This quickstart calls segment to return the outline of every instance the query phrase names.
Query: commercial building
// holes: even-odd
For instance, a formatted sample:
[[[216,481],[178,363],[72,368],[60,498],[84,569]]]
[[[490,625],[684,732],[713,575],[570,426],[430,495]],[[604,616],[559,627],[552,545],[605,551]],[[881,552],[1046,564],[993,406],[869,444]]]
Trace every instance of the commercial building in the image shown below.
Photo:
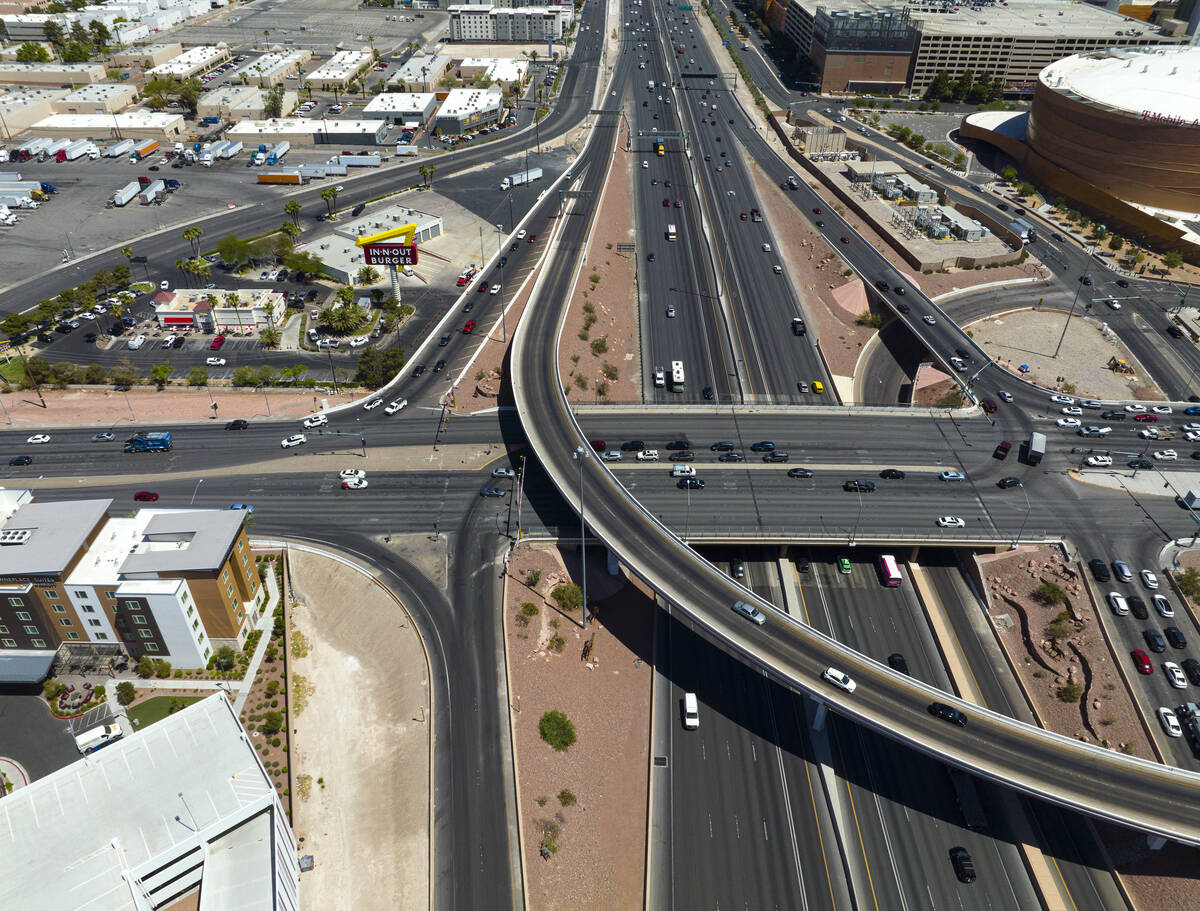
[[[358,237],[371,235],[407,224],[417,224],[414,243],[421,245],[441,236],[443,232],[442,216],[426,213],[403,205],[395,205],[375,213],[345,222],[339,222],[330,234],[316,237],[312,242],[316,247],[313,252],[320,256],[325,265],[324,272],[337,281],[350,284],[359,270],[365,265],[363,251],[354,244]]]
[[[419,91],[428,92],[432,91],[451,63],[451,57],[444,55],[420,53],[411,57],[388,78],[387,91]]]
[[[14,88],[0,91],[0,135],[7,140],[29,128],[34,123],[54,113],[53,102],[67,94],[63,89],[37,88]]]
[[[177,42],[166,42],[125,49],[114,54],[111,61],[117,66],[141,66],[149,62],[146,69],[165,63],[183,53],[183,46]]]
[[[235,73],[252,83],[264,88],[269,88],[284,81],[290,76],[299,74],[299,70],[312,59],[312,52],[306,49],[293,51],[269,53],[245,64]]]
[[[135,111],[122,113],[100,115],[94,114],[54,114],[34,124],[31,129],[44,136],[69,139],[116,137],[124,139],[174,139],[187,133],[183,117],[177,114]]]
[[[283,294],[269,289],[238,289],[183,290],[160,292],[153,299],[155,318],[164,329],[171,331],[199,331],[238,334],[273,327],[286,315],[286,301]],[[234,294],[237,299],[236,307],[228,298]],[[216,305],[209,300],[210,296],[216,299]]]
[[[459,63],[456,72],[463,81],[478,81],[481,77],[499,86],[507,92],[515,85],[523,84],[528,75],[529,60],[509,58],[485,58],[467,57]]]
[[[551,41],[561,41],[564,29],[572,20],[572,6],[500,8],[473,4],[457,4],[449,7],[450,40],[460,42],[512,42],[531,43]]]
[[[295,145],[303,146],[322,145],[380,145],[385,143],[389,124],[387,120],[318,120],[303,118],[282,118],[270,120],[244,120],[235,124],[226,133],[226,139],[258,144],[263,143],[275,143],[286,140]]]
[[[100,83],[81,87],[62,96],[52,103],[53,112],[63,114],[112,114],[120,111],[137,100],[137,89],[128,83]]]
[[[147,71],[148,77],[165,76],[184,79],[205,73],[230,59],[230,50],[224,45],[211,46],[205,45],[191,48],[167,61],[154,67]]]
[[[367,119],[381,119],[398,124],[415,123],[423,125],[432,117],[438,105],[435,93],[415,92],[387,92],[375,96],[363,109],[362,116]]]
[[[373,63],[374,57],[369,51],[340,51],[322,65],[305,76],[305,81],[310,82],[315,89],[336,85],[343,88],[356,79],[367,67]]]
[[[0,850],[8,857],[21,857],[0,882],[0,907],[36,911],[86,907],[95,911],[121,911],[138,908],[245,908],[298,911],[298,845],[274,784],[226,696],[221,692],[194,703],[59,770],[17,788],[0,803]]]
[[[450,91],[437,113],[434,122],[434,128],[448,134],[455,135],[499,121],[503,105],[503,94],[497,86],[486,89],[455,89]]]
[[[1071,55],[1107,47],[1187,42],[1187,36],[1085,3],[1066,3],[1055,0],[980,0],[962,5],[924,0],[788,0],[782,30],[796,45],[798,58],[809,58],[821,92],[925,92],[939,71],[956,77],[966,72],[998,78],[1008,93],[1031,93],[1039,72],[1050,63]]]
[[[258,91],[255,87],[242,85],[232,85],[215,88],[201,95],[197,103],[196,110],[198,117],[218,117],[224,119],[233,118],[233,108],[247,99],[254,93]]]
[[[84,63],[72,64],[52,62],[48,63],[30,63],[2,62],[0,66],[0,84],[39,85],[83,85],[102,82],[107,78],[105,67],[99,63]]]

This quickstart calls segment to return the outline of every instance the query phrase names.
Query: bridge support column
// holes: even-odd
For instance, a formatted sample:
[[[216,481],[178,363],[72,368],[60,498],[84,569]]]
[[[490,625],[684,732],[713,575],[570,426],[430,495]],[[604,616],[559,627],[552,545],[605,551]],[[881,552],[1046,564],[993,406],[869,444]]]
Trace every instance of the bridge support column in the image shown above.
[[[820,731],[823,729],[828,711],[827,704],[821,701],[816,701],[816,709],[813,721],[813,731]]]
[[[1154,851],[1160,850],[1165,845],[1167,840],[1163,835],[1147,835],[1147,844],[1150,849]]]

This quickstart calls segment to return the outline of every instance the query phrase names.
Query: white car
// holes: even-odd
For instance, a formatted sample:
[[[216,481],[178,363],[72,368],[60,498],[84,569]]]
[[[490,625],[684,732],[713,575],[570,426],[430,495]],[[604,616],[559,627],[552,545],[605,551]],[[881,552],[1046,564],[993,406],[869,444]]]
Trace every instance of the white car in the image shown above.
[[[1163,662],[1162,668],[1171,686],[1178,689],[1184,689],[1188,686],[1186,679],[1178,664],[1174,662]]]
[[[343,489],[352,489],[350,490],[364,489],[368,487],[368,481],[361,478],[355,478],[344,480],[342,484]]]
[[[853,693],[856,687],[855,681],[845,673],[835,668],[831,667],[825,670],[822,674],[823,679],[848,693]]]
[[[1063,428],[1077,428],[1081,426],[1081,422],[1079,419],[1071,417],[1064,417],[1066,418],[1061,418],[1056,421],[1057,426]]]
[[[493,296],[498,295],[502,289],[502,285],[496,284],[491,286],[488,293]]]
[[[999,398],[1006,403],[1010,403],[1014,401],[1012,394],[1004,390],[1000,390],[997,394]]]
[[[1158,461],[1176,461],[1178,458],[1178,454],[1176,450],[1172,449],[1167,449],[1153,452],[1153,458]]]
[[[403,400],[392,401],[385,409],[385,414],[389,415],[393,415],[397,413],[407,406],[407,399],[401,399]]]
[[[1109,299],[1105,302],[1109,308],[1113,310],[1121,310],[1121,304],[1114,299]]]
[[[676,312],[675,305],[672,303],[668,303],[666,307],[666,318],[675,318]]]
[[[1091,467],[1108,467],[1113,464],[1113,460],[1111,456],[1103,455],[1099,455],[1095,456],[1087,457],[1085,464]]]
[[[1115,591],[1110,591],[1107,595],[1107,599],[1110,607],[1114,614],[1121,615],[1126,615],[1130,612],[1127,603],[1124,597]]]
[[[308,441],[305,435],[301,433],[290,436],[281,441],[281,448],[291,448],[302,445]]]
[[[366,472],[361,469],[344,469],[339,472],[339,477],[341,480],[362,479],[366,478]]]
[[[774,274],[782,274],[782,269],[780,265],[776,264],[777,265],[773,265],[772,270]]]
[[[27,439],[27,444],[44,444],[50,442],[51,438],[48,434],[35,434]]]
[[[944,528],[961,528],[965,527],[965,522],[961,517],[953,516],[942,516],[937,519],[937,526]]]
[[[922,317],[923,321],[929,325],[935,325],[936,321],[935,317],[931,315],[926,315]]]
[[[512,468],[502,467],[497,467],[492,470],[491,477],[501,479],[510,479],[515,478],[516,472]]]
[[[952,481],[961,481],[965,480],[965,476],[962,472],[955,470],[946,470],[940,473],[939,478],[943,481],[951,482]]]
[[[1200,442],[1200,432],[1194,431],[1189,431],[1184,434],[1185,440],[1189,442]]]
[[[1051,401],[1055,403],[1069,405],[1073,405],[1077,402],[1075,399],[1069,396],[1059,394],[1051,395]]]
[[[637,452],[636,457],[637,460],[643,462],[657,462],[659,458],[659,452],[655,449],[647,449]]]
[[[328,424],[328,419],[326,415],[322,414],[317,414],[306,418],[303,422],[303,426],[310,429],[322,426]]]
[[[1139,413],[1146,413],[1146,406],[1139,404],[1127,404],[1125,407],[1125,411],[1132,414]]]
[[[1151,410],[1156,414],[1163,415],[1169,415],[1173,413],[1172,405],[1158,405],[1157,406],[1153,406]]]
[[[140,334],[128,340],[127,347],[131,350],[138,350],[146,343],[146,337],[144,334]]]
[[[1165,733],[1170,737],[1175,738],[1182,737],[1182,729],[1180,724],[1174,711],[1166,707],[1161,707],[1157,709],[1157,714]]]
[[[767,243],[763,243],[761,246],[762,251],[768,253],[772,252],[771,245]]]
[[[369,411],[379,407],[383,404],[382,399],[372,399],[363,404],[363,409]]]
[[[527,233],[526,229],[522,229],[517,232],[517,239],[522,240],[526,237]]]
[[[644,160],[643,160],[641,165],[642,169],[648,169],[648,162]]]
[[[362,347],[368,344],[369,340],[369,336],[359,336],[349,340],[349,347],[353,349]]]
[[[1155,594],[1152,598],[1153,605],[1160,616],[1167,618],[1174,618],[1174,612],[1172,605],[1167,598],[1161,595]]]
[[[754,606],[743,601],[738,600],[734,603],[733,610],[750,620],[759,625],[764,625],[767,616]]]
[[[1152,440],[1160,439],[1160,433],[1156,428],[1150,427],[1152,428],[1145,428],[1139,431],[1139,437],[1143,439]]]
[[[1143,584],[1147,589],[1156,590],[1159,588],[1159,583],[1155,574],[1149,570],[1142,570],[1139,575]]]
[[[96,319],[96,314],[90,311],[84,311],[77,314],[80,319],[91,321]]]
[[[1098,400],[1086,399],[1080,401],[1080,405],[1085,408],[1102,408],[1104,403]]]
[[[1061,409],[1061,413],[1065,415],[1074,416],[1081,416],[1083,413],[1082,408],[1075,406],[1066,406]]]
[[[210,357],[206,359],[206,365],[210,367],[219,366],[225,366],[227,361],[223,358],[215,357]]]

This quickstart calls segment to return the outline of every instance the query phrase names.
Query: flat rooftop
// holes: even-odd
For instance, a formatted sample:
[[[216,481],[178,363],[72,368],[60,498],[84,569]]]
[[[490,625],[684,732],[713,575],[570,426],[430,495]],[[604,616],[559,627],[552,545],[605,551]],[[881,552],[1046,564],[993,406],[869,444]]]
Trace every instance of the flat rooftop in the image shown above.
[[[1108,49],[1071,56],[1047,66],[1039,75],[1039,80],[1046,86],[1066,95],[1140,116],[1147,112],[1168,121],[1177,120],[1189,123],[1200,119],[1200,46],[1152,46]]]
[[[111,504],[111,499],[32,502],[20,507],[0,529],[0,577],[54,575],[61,573],[80,551],[86,539],[104,519]]]
[[[182,115],[144,111],[134,111],[111,114],[54,114],[39,121],[30,130],[61,129],[89,129],[106,130],[113,127],[129,129],[137,128],[167,130],[183,120]]]
[[[122,575],[171,572],[210,571],[219,568],[242,527],[246,512],[242,510],[152,510],[141,511],[148,516],[145,524],[118,568]]]
[[[498,89],[469,89],[463,88],[450,91],[438,112],[439,116],[461,116],[498,107],[502,102],[502,93]]]
[[[226,132],[226,139],[266,138],[275,135],[303,134],[308,133],[314,134],[323,133],[334,135],[359,134],[376,134],[386,123],[380,120],[320,120],[304,118],[283,118],[274,120],[241,120]]]

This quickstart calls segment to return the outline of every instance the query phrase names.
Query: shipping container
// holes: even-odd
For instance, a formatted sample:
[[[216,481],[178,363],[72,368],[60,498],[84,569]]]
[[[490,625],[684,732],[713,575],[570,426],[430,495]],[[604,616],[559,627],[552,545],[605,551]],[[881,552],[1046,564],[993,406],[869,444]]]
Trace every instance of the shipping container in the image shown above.
[[[69,139],[60,139],[53,142],[43,150],[48,157],[54,157],[59,151],[64,150],[74,142]]]
[[[257,176],[258,183],[267,184],[302,184],[304,179],[300,169],[294,169],[286,171],[260,172]]]
[[[240,153],[244,147],[243,141],[227,141],[220,157],[223,159],[229,159]]]
[[[20,181],[22,178],[21,172],[0,172],[0,182]]]
[[[63,150],[66,160],[73,161],[87,154],[89,149],[93,145],[89,140],[81,139],[73,142],[65,149]]]
[[[166,196],[166,187],[164,181],[160,180],[155,180],[139,194],[142,206],[151,204]]]
[[[135,144],[130,151],[130,157],[131,161],[141,161],[159,149],[159,143],[155,140],[144,140]]]
[[[286,141],[281,141],[268,153],[267,160],[267,165],[274,165],[281,162],[290,150],[290,142]]]
[[[338,161],[333,163],[345,165],[349,167],[379,167],[381,164],[381,156],[377,153],[357,153],[355,154],[344,154],[337,156]]]
[[[106,157],[120,157],[127,154],[132,151],[135,145],[134,141],[130,140],[123,140],[109,146],[106,152]]]

